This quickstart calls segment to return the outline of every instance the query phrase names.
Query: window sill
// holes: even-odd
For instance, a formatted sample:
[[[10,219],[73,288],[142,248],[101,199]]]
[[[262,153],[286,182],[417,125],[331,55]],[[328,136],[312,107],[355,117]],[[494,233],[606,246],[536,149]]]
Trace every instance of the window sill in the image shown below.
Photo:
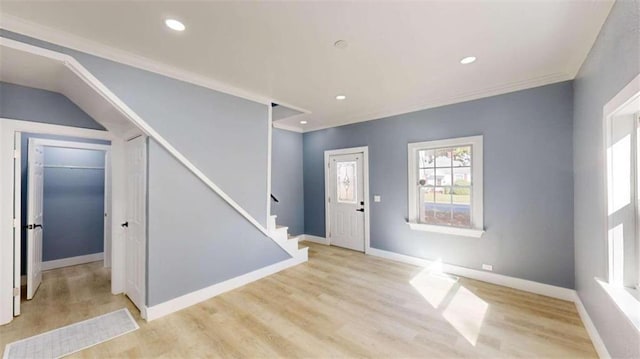
[[[633,325],[640,333],[640,300],[630,292],[638,292],[631,289],[610,284],[597,278],[594,278],[597,282],[611,298],[623,314]]]
[[[468,237],[479,238],[484,234],[484,230],[478,229],[472,229],[442,226],[431,225],[411,222],[406,222],[412,230],[424,231],[429,232],[448,234]]]

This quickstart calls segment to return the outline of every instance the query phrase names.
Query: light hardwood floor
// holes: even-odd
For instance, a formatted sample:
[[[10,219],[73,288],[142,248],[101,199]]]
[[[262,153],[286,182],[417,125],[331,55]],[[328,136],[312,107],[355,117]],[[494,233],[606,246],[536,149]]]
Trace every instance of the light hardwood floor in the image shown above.
[[[127,306],[142,327],[137,331],[78,353],[74,357],[176,357],[185,358],[208,357],[269,358],[284,357],[408,357],[563,358],[596,358],[595,351],[572,303],[464,278],[457,279],[427,272],[418,267],[363,255],[357,252],[305,242],[309,247],[309,262],[289,269],[150,323],[141,320],[137,311],[125,297],[109,295],[108,272],[97,263],[55,270],[45,273],[42,286],[32,302],[23,302],[24,314],[0,329],[0,345]]]

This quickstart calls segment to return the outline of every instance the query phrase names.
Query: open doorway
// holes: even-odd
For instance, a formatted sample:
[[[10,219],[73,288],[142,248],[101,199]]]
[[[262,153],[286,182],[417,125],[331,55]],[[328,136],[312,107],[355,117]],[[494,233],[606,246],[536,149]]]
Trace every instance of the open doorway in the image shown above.
[[[95,281],[105,281],[106,283],[93,283],[108,288],[110,279],[111,238],[110,153],[110,141],[106,140],[55,136],[16,132],[16,148],[20,155],[20,182],[16,181],[16,192],[21,196],[15,200],[15,212],[20,213],[21,223],[20,230],[21,244],[14,263],[21,276],[23,300],[30,300],[36,297],[44,272],[77,265],[76,272],[84,268],[95,268],[97,263],[90,266],[81,265],[97,262],[107,269],[93,275]],[[14,304],[14,315],[20,314],[20,298],[16,298]]]

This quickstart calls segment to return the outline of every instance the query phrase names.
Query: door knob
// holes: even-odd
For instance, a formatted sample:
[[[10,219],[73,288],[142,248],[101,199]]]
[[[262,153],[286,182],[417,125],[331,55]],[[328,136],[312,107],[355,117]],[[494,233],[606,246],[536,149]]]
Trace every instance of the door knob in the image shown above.
[[[356,209],[356,211],[363,212],[364,212],[364,208],[360,208],[362,209]]]
[[[121,224],[121,227],[125,228],[126,226],[128,229],[128,221],[126,222]]]

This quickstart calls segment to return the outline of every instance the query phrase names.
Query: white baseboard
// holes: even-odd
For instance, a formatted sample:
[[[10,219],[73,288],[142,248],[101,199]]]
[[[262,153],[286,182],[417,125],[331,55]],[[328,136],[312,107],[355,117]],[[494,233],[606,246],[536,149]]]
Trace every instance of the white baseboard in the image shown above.
[[[88,263],[103,260],[105,255],[101,252],[92,254],[61,259],[49,261],[42,262],[42,271],[48,270],[70,266]]]
[[[604,343],[581,300],[576,292],[574,300],[577,310],[581,319],[598,355],[602,359],[610,359],[611,357]]]
[[[330,245],[330,240],[324,237],[316,236],[307,234],[303,234],[299,236],[301,241],[307,241],[321,244],[326,245]]]
[[[373,248],[366,248],[366,254],[392,260],[424,267],[439,265],[444,272],[495,284],[520,290],[564,300],[574,302],[580,317],[594,346],[599,357],[603,359],[611,359],[604,343],[575,290],[508,276],[442,263],[436,263],[432,261],[424,259]]]
[[[288,268],[307,261],[307,249],[305,248],[299,256],[292,258],[286,260],[228,280],[184,295],[156,305],[146,308],[146,320],[151,321],[196,304],[226,292],[237,288]]]
[[[575,291],[571,289],[541,283],[532,281],[479,270],[472,269],[443,263],[436,263],[441,266],[442,271],[448,273],[516,289],[573,302],[575,299]],[[373,248],[367,248],[366,254],[411,264],[424,267],[432,266],[436,264],[432,261],[424,259]]]

